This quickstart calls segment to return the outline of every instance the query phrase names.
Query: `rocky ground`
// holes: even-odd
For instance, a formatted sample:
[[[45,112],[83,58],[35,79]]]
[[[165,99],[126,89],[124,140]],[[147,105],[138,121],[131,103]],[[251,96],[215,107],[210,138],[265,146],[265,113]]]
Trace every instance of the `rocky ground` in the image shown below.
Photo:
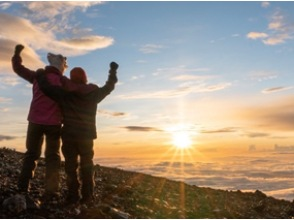
[[[41,199],[43,192],[43,184],[45,164],[43,159],[40,159],[34,180],[32,181],[30,197],[26,197],[18,194],[16,185],[21,166],[21,161],[23,154],[7,148],[0,148],[0,218],[41,218],[56,219],[93,218],[97,219],[106,218],[112,218],[119,219],[128,218],[151,219],[162,218],[172,219],[183,218],[212,218],[216,219],[221,218],[244,218],[248,219],[275,218],[292,218],[294,215],[294,203],[289,201],[275,199],[267,196],[258,190],[253,193],[246,193],[239,191],[230,191],[218,190],[188,185],[184,183],[134,172],[130,172],[117,169],[104,167],[96,165],[96,174],[95,179],[96,183],[95,192],[96,200],[94,204],[90,206],[83,205],[67,206],[63,205],[66,187],[64,171],[62,169],[61,190],[61,199],[54,201],[49,205],[43,205]]]

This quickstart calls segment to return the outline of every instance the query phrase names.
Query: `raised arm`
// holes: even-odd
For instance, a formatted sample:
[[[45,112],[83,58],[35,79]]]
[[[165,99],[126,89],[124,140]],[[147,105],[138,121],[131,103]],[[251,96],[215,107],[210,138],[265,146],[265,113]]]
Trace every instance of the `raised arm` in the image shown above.
[[[113,91],[118,80],[117,77],[117,70],[119,66],[117,63],[113,62],[110,63],[110,68],[109,72],[108,79],[105,84],[104,86],[99,88],[96,94],[96,99],[97,103],[101,102],[103,99]]]
[[[24,46],[19,44],[20,45],[16,45],[15,48],[14,54],[12,58],[12,67],[15,73],[24,79],[31,83],[33,83],[33,82],[35,78],[35,71],[33,71],[27,68],[23,65],[22,64],[22,59],[20,55],[20,54],[24,48]]]

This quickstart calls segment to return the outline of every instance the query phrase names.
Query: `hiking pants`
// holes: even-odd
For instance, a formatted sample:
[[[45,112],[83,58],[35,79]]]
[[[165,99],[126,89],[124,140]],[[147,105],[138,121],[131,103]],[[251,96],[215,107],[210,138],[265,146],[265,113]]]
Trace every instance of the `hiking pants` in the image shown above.
[[[81,192],[83,199],[89,199],[93,197],[94,183],[94,167],[93,158],[94,154],[93,145],[93,139],[84,139],[80,140],[75,139],[63,138],[62,150],[65,160],[65,171],[67,176],[68,196],[72,198],[79,198],[79,192],[80,184],[79,180],[78,171],[79,164],[78,157],[80,157],[80,179],[82,183],[82,187]]]
[[[61,159],[60,156],[60,137],[61,125],[42,125],[36,124],[29,122],[27,131],[26,146],[26,152],[24,156],[22,168],[18,184],[19,190],[27,191],[29,187],[30,179],[33,179],[35,169],[37,165],[37,161],[41,156],[43,140],[45,135],[45,161],[46,165],[45,186],[45,191],[48,193],[53,193],[58,192],[59,188],[59,180]]]

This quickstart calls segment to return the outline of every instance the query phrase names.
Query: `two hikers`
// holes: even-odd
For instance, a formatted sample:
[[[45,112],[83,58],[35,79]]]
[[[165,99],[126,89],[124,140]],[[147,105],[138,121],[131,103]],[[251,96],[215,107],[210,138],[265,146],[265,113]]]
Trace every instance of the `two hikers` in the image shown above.
[[[82,186],[82,202],[90,202],[93,198],[94,176],[93,167],[93,141],[96,137],[96,119],[97,104],[105,98],[114,88],[114,86],[117,81],[116,72],[118,64],[111,62],[108,79],[105,85],[101,88],[93,84],[87,84],[87,77],[85,71],[81,68],[73,68],[70,74],[70,79],[62,75],[67,67],[66,58],[61,55],[56,55],[49,53],[47,57],[50,65],[36,72],[28,69],[22,65],[22,60],[19,53],[25,48],[21,45],[17,45],[12,60],[13,70],[21,77],[33,84],[33,97],[28,118],[29,122],[26,145],[27,150],[25,154],[23,165],[18,186],[21,192],[28,192],[30,179],[33,177],[37,162],[41,154],[41,150],[44,134],[46,138],[45,158],[46,168],[45,195],[50,197],[58,194],[59,182],[60,158],[59,151],[60,147],[59,140],[62,135],[62,151],[65,158],[65,169],[67,176],[67,181],[68,191],[67,202],[74,203],[80,199],[79,188],[80,187],[77,170],[78,166],[78,156],[80,156],[80,162]],[[50,131],[54,129],[55,133]]]

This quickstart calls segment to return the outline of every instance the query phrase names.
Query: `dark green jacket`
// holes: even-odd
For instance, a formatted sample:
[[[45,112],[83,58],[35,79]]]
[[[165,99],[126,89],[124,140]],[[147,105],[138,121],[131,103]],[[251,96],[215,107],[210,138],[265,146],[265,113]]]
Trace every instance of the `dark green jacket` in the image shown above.
[[[96,128],[96,120],[97,104],[101,101],[114,90],[115,84],[117,80],[116,72],[110,70],[109,73],[108,79],[103,87],[99,87],[93,84],[79,84],[75,85],[79,88],[74,91],[69,91],[64,88],[60,86],[51,85],[48,81],[46,75],[42,70],[37,70],[37,80],[39,84],[40,89],[48,96],[57,102],[60,106],[62,111],[63,117],[62,138],[79,139],[97,139]],[[61,80],[63,83],[70,80],[63,76]]]

